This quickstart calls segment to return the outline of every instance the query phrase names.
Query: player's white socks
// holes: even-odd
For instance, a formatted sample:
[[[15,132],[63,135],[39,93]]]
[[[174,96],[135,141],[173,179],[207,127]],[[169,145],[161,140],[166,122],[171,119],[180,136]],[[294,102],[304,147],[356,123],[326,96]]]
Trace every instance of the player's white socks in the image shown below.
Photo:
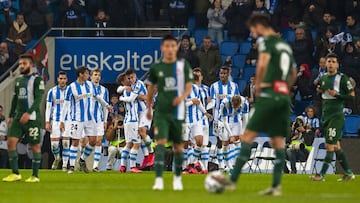
[[[132,148],[130,152],[130,168],[132,168],[136,167],[136,161],[138,153],[138,150]]]
[[[197,146],[195,146],[194,151],[194,162],[191,163],[195,163],[198,162],[202,148],[201,150],[201,147]]]
[[[241,143],[239,140],[238,142],[233,145],[235,145],[234,154],[232,160],[232,164],[234,167],[237,157],[239,156],[241,148]]]
[[[82,160],[86,160],[87,156],[88,158],[92,152],[94,148],[93,146],[90,146],[90,144],[87,144],[84,148],[84,150],[82,154],[81,153],[81,158]]]
[[[69,160],[70,152],[69,143],[70,145],[70,140],[64,140],[63,138],[62,143],[63,148],[62,155],[63,167],[67,167],[68,162]]]
[[[143,154],[145,157],[149,155],[149,151],[144,141],[143,142],[142,140],[141,147]]]
[[[205,147],[202,148],[201,153],[201,162],[204,170],[208,170],[208,166],[209,154],[209,148],[205,146]]]
[[[76,157],[77,159],[78,147],[76,146],[70,146],[70,154],[69,158],[70,166],[74,166],[73,167],[75,166]]]
[[[183,159],[182,168],[185,169],[187,165],[188,157],[188,147],[187,149],[183,149]]]
[[[127,161],[130,151],[131,150],[127,147],[126,147],[122,150],[121,155],[121,159],[120,164],[121,166],[125,166],[127,165]]]
[[[219,169],[224,169],[224,164],[223,160],[224,156],[223,152],[221,148],[219,149],[218,147],[217,152],[217,156]]]
[[[94,156],[93,169],[96,168],[100,167],[99,166],[99,164],[101,156],[102,146],[95,146],[94,149]]]
[[[188,149],[188,159],[187,164],[191,164],[195,162],[194,148],[190,147]]]
[[[152,141],[149,135],[147,135],[144,140],[146,146],[147,146],[149,153],[154,153],[154,150],[152,146],[151,147]]]
[[[107,162],[106,169],[113,169],[116,159],[115,161],[115,157],[118,151],[121,152],[122,148],[123,147],[116,148],[118,147],[113,146],[109,146],[108,151],[108,158]]]
[[[59,141],[51,141],[51,149],[55,159],[59,159],[60,158],[60,154]]]
[[[231,159],[231,151],[228,149],[230,149],[229,145],[227,146],[222,146],[224,157],[226,166],[230,169],[232,168]]]

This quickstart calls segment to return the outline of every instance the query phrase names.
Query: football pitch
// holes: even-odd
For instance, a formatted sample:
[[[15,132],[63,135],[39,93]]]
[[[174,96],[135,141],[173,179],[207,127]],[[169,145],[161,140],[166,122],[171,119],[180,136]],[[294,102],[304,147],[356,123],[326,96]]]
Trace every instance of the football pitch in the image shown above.
[[[31,170],[21,170],[22,181],[10,183],[0,182],[0,202],[14,203],[21,202],[29,202],[43,203],[47,202],[56,203],[60,202],[93,203],[108,203],[112,202],[137,203],[192,203],[190,202],[202,203],[261,202],[274,202],[278,203],[283,202],[317,202],[322,203],[339,202],[360,202],[360,179],[349,182],[337,182],[338,175],[328,175],[325,182],[311,182],[307,175],[284,175],[283,182],[283,195],[279,197],[273,197],[259,196],[257,192],[268,187],[271,181],[271,174],[243,174],[240,178],[236,190],[232,192],[228,191],[222,194],[209,194],[204,188],[204,181],[205,175],[183,175],[184,191],[172,191],[172,173],[165,173],[165,191],[152,191],[151,188],[155,175],[151,172],[145,172],[141,174],[121,174],[117,171],[83,174],[85,173],[77,171],[73,174],[67,174],[61,171],[40,170],[41,183],[25,183],[24,180],[31,175]],[[0,178],[4,177],[9,174],[9,170],[0,170]]]

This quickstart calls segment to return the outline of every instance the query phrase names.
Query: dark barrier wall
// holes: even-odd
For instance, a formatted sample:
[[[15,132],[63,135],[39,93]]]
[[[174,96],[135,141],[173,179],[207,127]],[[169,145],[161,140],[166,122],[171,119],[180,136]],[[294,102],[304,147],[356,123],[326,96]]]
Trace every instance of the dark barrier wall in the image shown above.
[[[342,138],[341,144],[343,149],[347,155],[348,156],[349,164],[355,174],[360,174],[360,138],[344,138],[343,140]],[[336,173],[339,174],[343,174],[344,172],[338,162],[336,164]]]

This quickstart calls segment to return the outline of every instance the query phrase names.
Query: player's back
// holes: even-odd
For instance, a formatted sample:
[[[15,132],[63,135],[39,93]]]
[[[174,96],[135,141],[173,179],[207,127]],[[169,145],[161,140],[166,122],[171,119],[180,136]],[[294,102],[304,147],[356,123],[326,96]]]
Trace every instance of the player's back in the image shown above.
[[[94,103],[94,118],[96,122],[100,122],[99,121],[103,122],[105,117],[105,115],[104,114],[108,112],[104,110],[106,108],[102,106],[101,103],[94,98],[92,98],[92,100]],[[109,102],[109,96],[108,89],[105,87],[101,85],[95,86],[94,84],[94,87],[97,93],[100,97],[104,99],[104,101]]]
[[[144,82],[138,79],[132,87],[132,91],[136,94],[148,95],[147,94],[147,90],[145,85]],[[138,105],[138,111],[141,112],[146,110],[147,109],[146,105],[146,101],[144,100],[137,99]]]
[[[124,122],[126,123],[133,122],[137,122],[139,121],[138,112],[138,102],[139,101],[135,100],[131,102],[126,102],[125,107],[126,112],[125,113],[125,117]],[[131,93],[125,90],[123,93],[124,97],[129,97]]]
[[[186,110],[186,115],[185,122],[190,123],[194,123],[200,120],[202,113],[203,112],[200,112],[198,105],[194,104],[190,105],[189,105]],[[198,86],[197,86],[193,84],[191,93],[187,96],[187,100],[198,99],[199,99],[199,90]]]

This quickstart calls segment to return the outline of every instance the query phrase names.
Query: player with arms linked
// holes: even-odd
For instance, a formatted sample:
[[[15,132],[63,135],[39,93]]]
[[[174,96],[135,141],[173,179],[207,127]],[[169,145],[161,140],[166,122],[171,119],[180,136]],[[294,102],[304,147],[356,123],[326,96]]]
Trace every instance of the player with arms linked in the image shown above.
[[[183,148],[182,137],[183,128],[185,117],[185,100],[192,90],[192,83],[193,75],[189,64],[184,60],[177,60],[177,54],[178,48],[176,39],[173,36],[169,35],[162,39],[161,47],[160,47],[163,54],[163,58],[161,62],[152,65],[149,74],[147,82],[149,84],[147,102],[148,111],[147,115],[148,119],[152,119],[152,111],[153,99],[157,90],[157,101],[155,109],[154,126],[154,133],[157,144],[155,148],[155,160],[154,164],[156,175],[155,183],[153,186],[153,190],[164,190],[163,175],[165,152],[165,145],[169,139],[173,142],[174,151],[175,175],[173,181],[173,190],[183,190],[183,187],[181,177],[183,156],[182,152]]]
[[[290,107],[291,101],[289,88],[293,85],[296,75],[294,60],[290,46],[285,41],[278,37],[271,26],[271,22],[268,16],[261,14],[254,14],[249,18],[248,25],[254,37],[258,37],[259,51],[258,63],[256,70],[256,88],[255,93],[257,97],[254,106],[250,111],[249,118],[245,131],[241,138],[242,142],[242,148],[235,165],[234,170],[229,180],[225,178],[225,183],[228,189],[234,189],[242,168],[246,164],[251,153],[251,147],[254,140],[260,132],[264,132],[268,134],[270,138],[270,142],[275,151],[276,158],[274,164],[273,178],[271,187],[259,193],[262,195],[270,195],[277,196],[281,195],[281,180],[285,159],[285,137],[289,134],[290,118]],[[278,115],[269,119],[269,115]]]
[[[21,55],[19,59],[19,67],[21,75],[17,79],[16,77],[14,95],[12,101],[10,113],[8,121],[8,126],[10,126],[8,133],[8,141],[7,139],[9,158],[10,167],[13,173],[1,180],[7,182],[11,182],[18,181],[22,179],[18,169],[18,154],[16,148],[18,142],[24,135],[31,147],[33,153],[32,166],[33,171],[31,177],[24,181],[32,183],[36,182],[40,182],[38,175],[41,159],[41,148],[40,144],[41,138],[40,132],[41,126],[40,104],[45,90],[43,79],[32,73],[33,59],[31,55]]]

